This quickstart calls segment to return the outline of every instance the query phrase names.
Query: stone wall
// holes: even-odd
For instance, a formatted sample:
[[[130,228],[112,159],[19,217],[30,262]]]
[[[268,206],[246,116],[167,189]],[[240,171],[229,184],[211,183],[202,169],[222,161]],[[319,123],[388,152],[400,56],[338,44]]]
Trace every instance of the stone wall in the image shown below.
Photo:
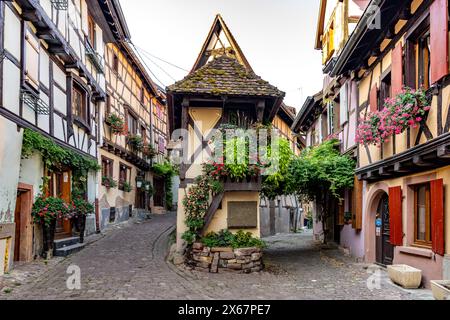
[[[189,259],[188,264],[192,266],[195,270],[214,273],[230,272],[239,273],[249,273],[258,272],[263,269],[262,255],[262,250],[259,248],[246,248],[234,249],[230,247],[220,248],[212,248],[206,247],[201,243],[195,243],[189,255]]]

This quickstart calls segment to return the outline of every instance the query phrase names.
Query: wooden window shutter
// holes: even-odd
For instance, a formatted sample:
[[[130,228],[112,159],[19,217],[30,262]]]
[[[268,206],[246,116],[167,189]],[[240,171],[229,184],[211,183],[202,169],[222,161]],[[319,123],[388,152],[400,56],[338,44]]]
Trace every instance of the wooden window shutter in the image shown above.
[[[392,52],[392,64],[391,68],[392,86],[392,92],[393,96],[395,96],[401,92],[403,88],[403,53],[402,44],[398,43]]]
[[[402,191],[401,187],[394,187],[389,189],[389,203],[390,225],[390,240],[391,244],[395,246],[399,246],[403,245],[403,239],[402,216]]]
[[[444,235],[444,190],[443,179],[439,179],[430,182],[431,208],[432,239],[432,248],[435,253],[443,256],[445,254],[444,247],[445,240]]]
[[[370,93],[370,102],[369,100],[370,106],[370,111],[372,112],[376,112],[378,109],[378,88],[376,82],[372,87]]]
[[[448,7],[447,0],[434,0],[430,8],[430,30],[431,74],[431,82],[435,83],[443,77],[448,74],[449,67],[448,64]]]
[[[40,47],[39,42],[30,31],[27,30],[25,37],[26,42],[25,45],[26,49],[25,64],[25,80],[35,88],[38,89],[39,87],[39,57]]]
[[[343,202],[338,205],[338,221],[337,225],[342,226],[346,223],[344,221],[344,217],[345,209],[344,202]]]
[[[362,197],[363,193],[363,181],[359,181],[355,175],[354,190],[354,195],[353,199],[354,203],[353,207],[354,209],[352,220],[352,227],[357,230],[362,230],[362,221],[363,201]]]

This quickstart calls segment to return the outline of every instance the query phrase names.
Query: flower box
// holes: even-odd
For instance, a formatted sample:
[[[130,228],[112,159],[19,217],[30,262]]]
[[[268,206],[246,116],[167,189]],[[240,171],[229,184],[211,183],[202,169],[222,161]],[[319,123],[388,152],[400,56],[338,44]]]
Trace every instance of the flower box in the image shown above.
[[[416,289],[420,287],[422,279],[422,271],[413,267],[406,265],[393,265],[387,267],[389,276],[392,281],[397,284],[407,289]]]
[[[433,296],[436,300],[450,300],[450,280],[434,280],[430,281],[432,290]]]

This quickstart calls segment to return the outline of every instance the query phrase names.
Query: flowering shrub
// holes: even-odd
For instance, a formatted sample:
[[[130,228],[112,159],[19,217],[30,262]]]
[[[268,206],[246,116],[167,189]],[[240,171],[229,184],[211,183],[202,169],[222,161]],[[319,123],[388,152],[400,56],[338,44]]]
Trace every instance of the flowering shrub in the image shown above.
[[[109,114],[105,120],[111,127],[112,133],[116,135],[124,135],[125,133],[125,122],[123,118],[112,113],[110,114]]]
[[[365,119],[361,119],[357,129],[356,139],[359,144],[373,144],[380,145],[381,143],[389,141],[389,137],[400,134],[410,127],[416,128],[424,119],[431,107],[425,92],[423,89],[415,90],[406,87],[401,93],[394,98],[389,98],[385,100],[384,108],[380,111],[369,113]]]
[[[135,151],[141,151],[144,147],[144,142],[141,136],[140,135],[128,134],[127,139],[127,144]]]
[[[68,219],[76,218],[88,215],[88,214],[93,213],[95,209],[93,205],[87,201],[80,197],[76,197],[72,202],[69,208],[69,212],[64,216]]]
[[[42,194],[38,196],[38,197],[33,205],[32,211],[32,215],[34,222],[43,225],[49,226],[54,220],[59,219],[67,218],[71,211],[71,207],[67,204],[62,199],[53,197],[46,197]]]

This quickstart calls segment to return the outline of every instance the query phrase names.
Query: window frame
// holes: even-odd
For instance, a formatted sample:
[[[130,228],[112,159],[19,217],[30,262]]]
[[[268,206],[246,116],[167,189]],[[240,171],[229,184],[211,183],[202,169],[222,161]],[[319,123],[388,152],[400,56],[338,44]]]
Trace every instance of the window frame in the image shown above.
[[[112,61],[112,71],[116,74],[118,75],[119,73],[119,67],[120,61],[119,63],[119,58],[118,54],[113,51],[112,52],[112,56],[113,54]]]
[[[118,186],[119,190],[123,191],[124,189],[124,182],[126,182],[130,184],[131,186],[131,168],[132,167],[128,166],[122,162],[120,162],[119,165],[119,182]],[[123,171],[125,173],[125,177],[123,179],[122,176]]]
[[[114,177],[114,160],[104,156],[101,157],[102,165],[102,177],[107,177],[113,179]],[[104,168],[108,169],[105,175]],[[106,185],[103,182],[102,180],[102,185]],[[105,161],[106,163],[106,167],[104,167]]]
[[[126,106],[126,123],[128,131],[128,134],[136,135],[138,134],[139,126],[139,118],[135,112],[133,111],[132,110],[130,106]],[[134,123],[133,130],[130,129],[130,128],[130,116]]]
[[[425,182],[427,183],[423,183],[417,184],[412,186],[414,194],[414,204],[413,202],[414,210],[414,241],[412,245],[422,247],[431,248],[433,243],[432,234],[432,228],[431,205],[431,197],[430,182]],[[426,231],[425,240],[418,239],[419,228],[418,219],[418,189],[424,187],[425,187],[425,204],[426,208],[425,217],[425,225]]]
[[[391,68],[389,68],[389,69],[385,71],[380,80],[380,86],[378,98],[379,99],[378,106],[378,111],[384,110],[383,109],[385,104],[385,100],[388,98],[392,97],[392,77]]]
[[[95,50],[97,49],[96,36],[96,24],[93,18],[89,13],[88,15],[88,34],[87,38],[91,47]]]
[[[430,13],[428,10],[416,23],[405,36],[405,52],[405,85],[414,89],[422,87],[426,90],[431,86],[431,80],[429,79],[428,88],[424,86],[424,79],[420,77],[423,76],[421,66],[423,63],[418,56],[419,42],[427,33],[430,37]],[[430,55],[428,58],[429,69],[431,66]],[[430,71],[428,71],[428,77],[430,77]]]
[[[90,130],[90,105],[88,97],[88,92],[78,81],[74,80],[72,81],[71,104],[71,111],[73,119],[77,122],[82,126],[89,130]],[[80,93],[81,97],[82,106],[81,106],[85,114],[85,118],[79,115],[77,110],[75,113],[74,98],[74,93],[76,92]]]

